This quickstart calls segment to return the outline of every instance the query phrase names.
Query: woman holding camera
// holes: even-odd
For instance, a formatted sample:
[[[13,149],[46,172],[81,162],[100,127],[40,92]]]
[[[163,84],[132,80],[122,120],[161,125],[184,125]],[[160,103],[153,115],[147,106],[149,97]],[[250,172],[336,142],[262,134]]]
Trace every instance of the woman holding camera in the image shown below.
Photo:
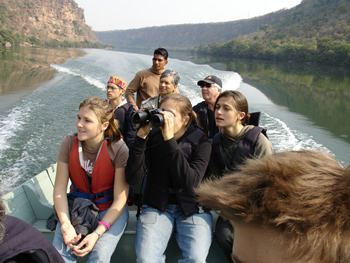
[[[132,185],[141,182],[147,168],[147,178],[142,212],[138,221],[136,236],[136,246],[137,262],[165,262],[165,251],[168,243],[173,233],[182,252],[184,262],[205,262],[212,240],[212,214],[196,202],[193,190],[202,181],[209,161],[211,150],[211,145],[206,138],[204,133],[198,128],[196,115],[188,98],[179,94],[172,94],[165,97],[161,102],[160,106],[163,110],[161,114],[164,120],[163,124],[160,128],[152,127],[151,122],[139,128],[135,141],[129,148],[129,157],[126,169],[127,182]]]

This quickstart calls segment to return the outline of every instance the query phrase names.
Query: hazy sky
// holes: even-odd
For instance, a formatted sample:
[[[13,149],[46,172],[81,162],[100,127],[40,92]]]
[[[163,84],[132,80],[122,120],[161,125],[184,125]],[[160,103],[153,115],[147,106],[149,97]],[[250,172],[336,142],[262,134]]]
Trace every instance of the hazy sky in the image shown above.
[[[289,9],[301,3],[301,0],[210,0],[177,0],[171,1],[149,0],[75,0],[78,4],[78,6],[84,9],[86,23],[95,31],[102,31],[120,29],[126,29],[147,27],[177,24],[196,23],[223,22],[251,18],[273,12],[284,8]]]

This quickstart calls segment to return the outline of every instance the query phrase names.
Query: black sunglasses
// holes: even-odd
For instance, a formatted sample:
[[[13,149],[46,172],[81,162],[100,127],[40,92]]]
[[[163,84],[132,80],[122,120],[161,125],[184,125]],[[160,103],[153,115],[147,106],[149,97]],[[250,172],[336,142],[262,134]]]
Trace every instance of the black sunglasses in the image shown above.
[[[209,83],[204,83],[206,84],[202,83],[199,85],[202,89],[204,86],[209,88],[210,86],[211,88],[211,84]]]

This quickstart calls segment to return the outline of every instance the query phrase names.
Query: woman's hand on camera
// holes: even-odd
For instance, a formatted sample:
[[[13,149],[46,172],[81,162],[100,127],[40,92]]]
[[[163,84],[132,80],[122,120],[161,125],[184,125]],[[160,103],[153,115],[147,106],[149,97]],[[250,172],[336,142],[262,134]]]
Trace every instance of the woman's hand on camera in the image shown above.
[[[166,141],[172,139],[174,136],[174,115],[169,111],[162,111],[161,114],[163,115],[164,119],[164,125],[159,128],[161,129],[164,141]]]

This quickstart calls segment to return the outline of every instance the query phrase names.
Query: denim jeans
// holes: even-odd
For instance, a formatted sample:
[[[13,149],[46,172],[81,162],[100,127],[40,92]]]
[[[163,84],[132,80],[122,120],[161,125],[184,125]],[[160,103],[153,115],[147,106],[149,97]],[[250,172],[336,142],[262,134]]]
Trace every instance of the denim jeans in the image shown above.
[[[129,207],[125,206],[124,210],[117,220],[111,225],[109,230],[105,232],[102,236],[96,243],[93,249],[89,254],[87,262],[92,263],[101,263],[110,262],[110,260],[124,231],[128,221],[128,208]],[[76,262],[76,256],[72,253],[72,249],[65,245],[61,231],[61,224],[57,223],[53,244],[67,263],[71,263]],[[108,210],[107,209],[99,213],[101,219]]]
[[[182,213],[179,206],[171,204],[167,206],[166,212],[161,212],[155,208],[144,206],[138,221],[136,236],[136,254],[138,263],[152,263],[165,262],[165,251],[172,234],[175,233],[176,240],[182,252],[183,259],[178,262],[196,262],[200,263],[205,262],[208,254],[212,239],[212,217],[211,213],[197,213],[185,219],[182,218]]]

